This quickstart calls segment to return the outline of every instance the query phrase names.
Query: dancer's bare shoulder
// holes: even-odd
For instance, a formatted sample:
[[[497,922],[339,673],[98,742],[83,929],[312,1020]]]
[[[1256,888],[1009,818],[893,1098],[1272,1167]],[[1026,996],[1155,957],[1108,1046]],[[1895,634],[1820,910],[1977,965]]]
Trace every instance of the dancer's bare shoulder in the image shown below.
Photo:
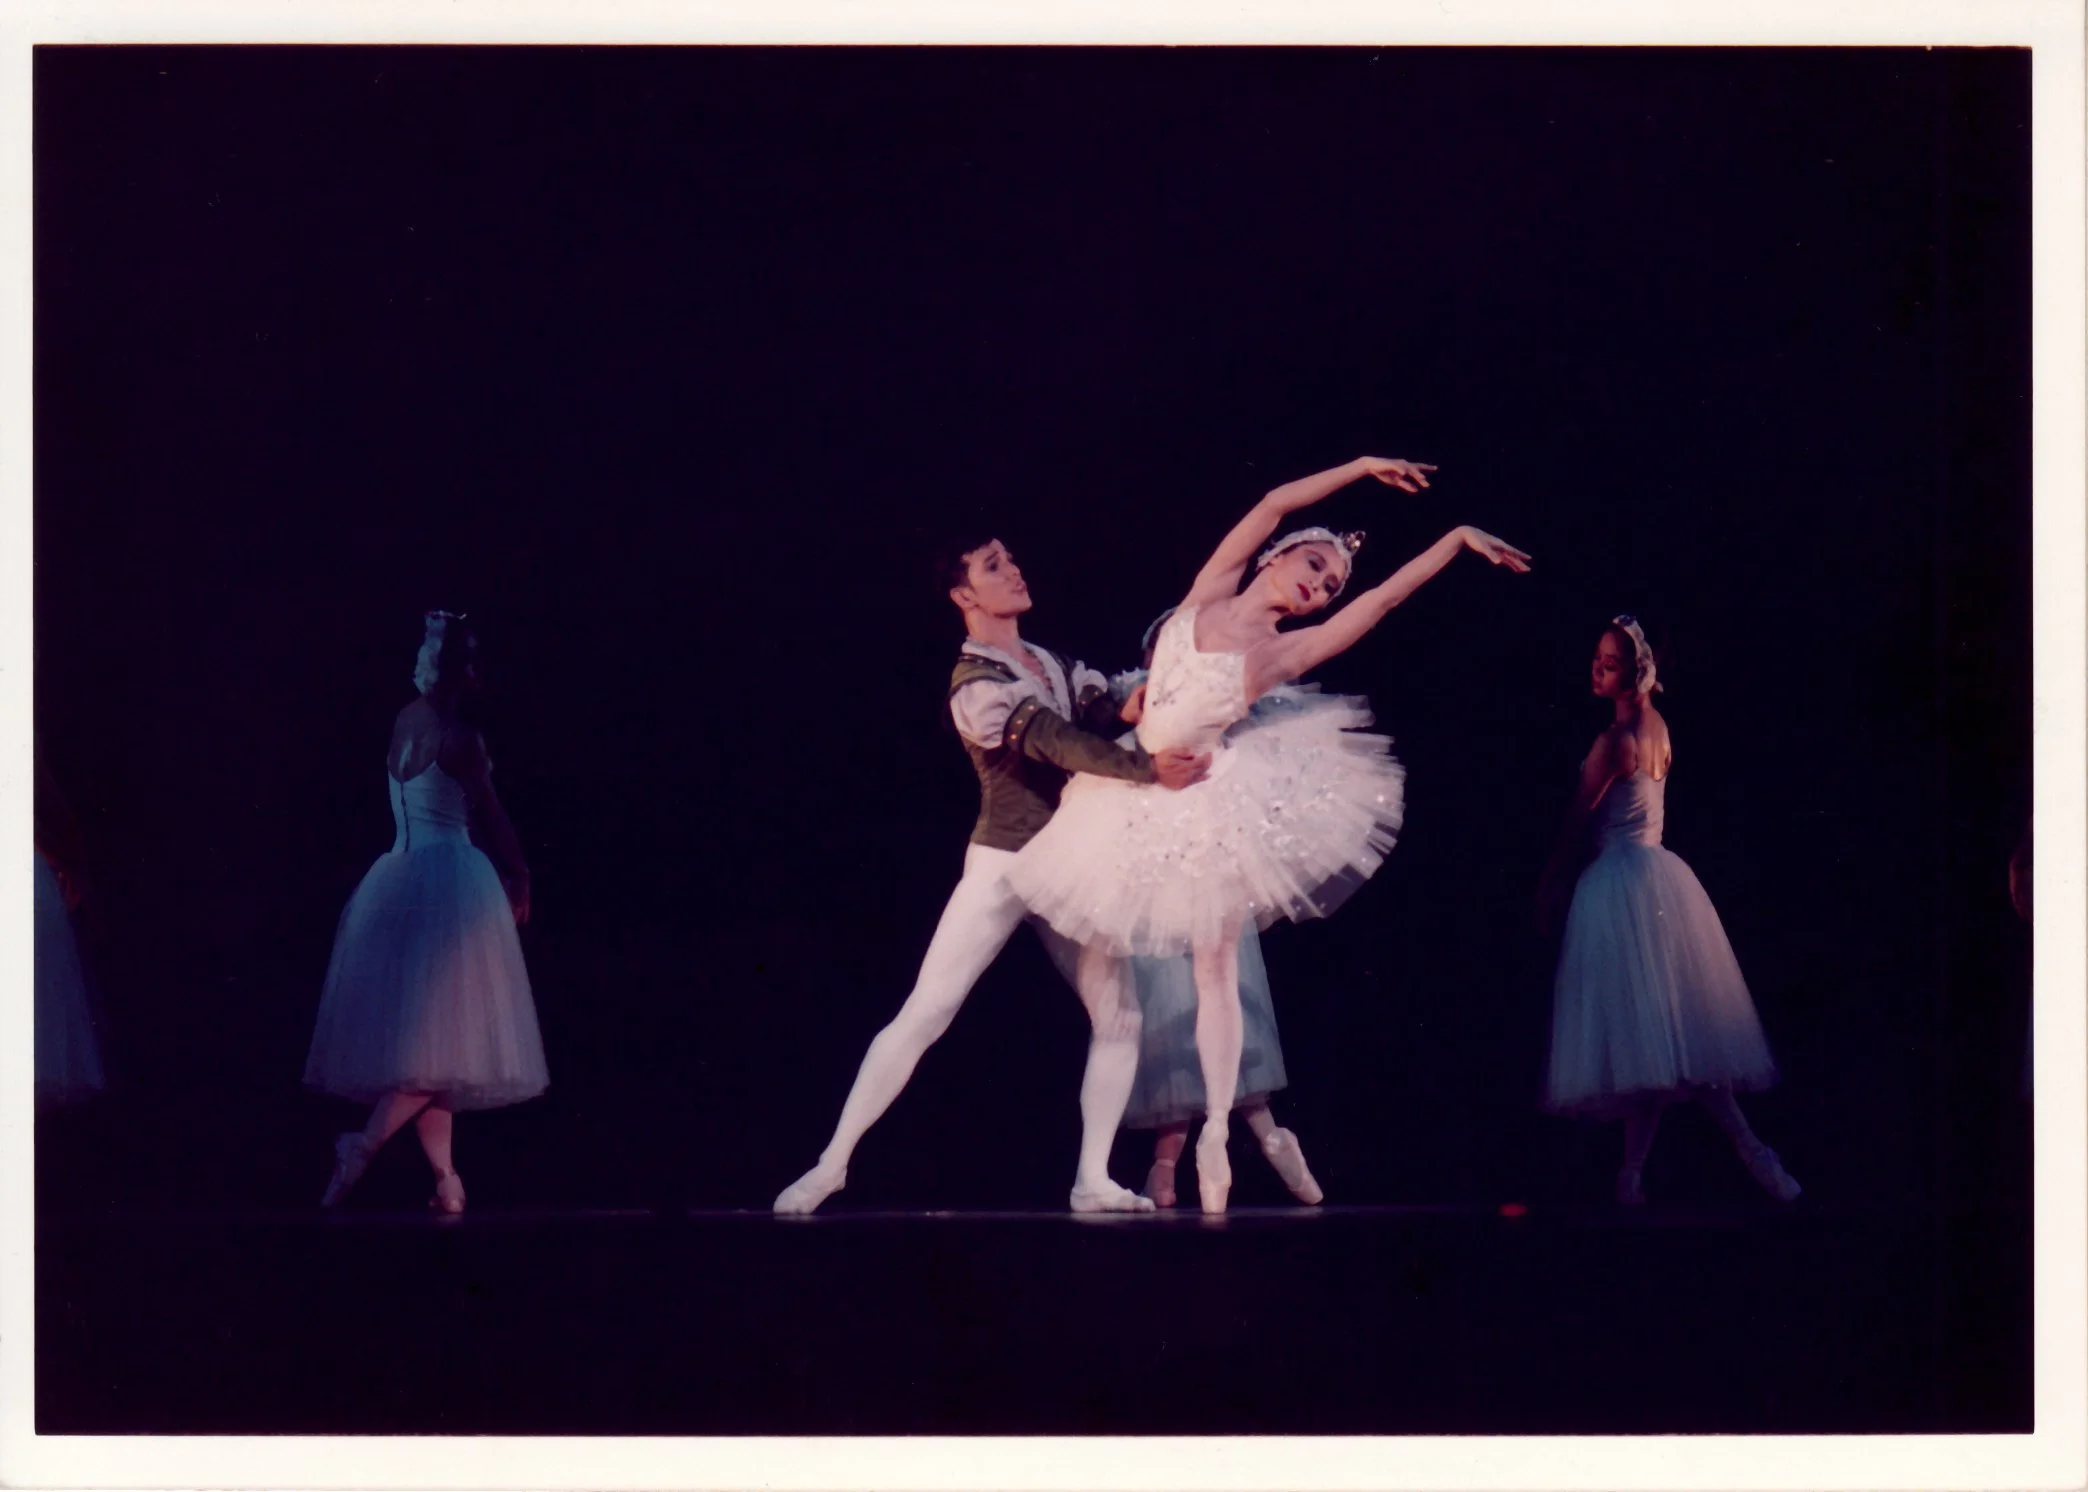
[[[439,713],[423,698],[417,698],[397,712],[387,757],[392,775],[403,781],[411,780],[437,760],[443,738],[443,724]]]
[[[1640,758],[1648,773],[1656,780],[1664,779],[1671,769],[1673,753],[1668,724],[1662,714],[1649,703],[1644,710],[1637,735],[1637,746]]]
[[[1637,769],[1638,743],[1630,724],[1618,723],[1612,725],[1599,734],[1590,749],[1587,760],[1589,768],[1611,776],[1627,776]]]

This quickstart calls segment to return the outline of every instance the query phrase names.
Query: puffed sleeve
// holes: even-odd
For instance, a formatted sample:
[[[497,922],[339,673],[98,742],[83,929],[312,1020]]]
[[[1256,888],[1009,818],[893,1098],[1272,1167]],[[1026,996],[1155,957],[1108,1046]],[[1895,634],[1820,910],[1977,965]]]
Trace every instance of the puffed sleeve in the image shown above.
[[[994,678],[980,678],[964,684],[952,693],[949,701],[953,720],[960,734],[971,744],[987,750],[998,748],[1004,741],[1008,722],[1017,707],[1040,696],[1038,685],[1027,679],[1005,680]]]
[[[1076,661],[1072,666],[1069,682],[1071,696],[1076,702],[1092,691],[1107,691],[1110,682],[1107,676],[1082,662]]]

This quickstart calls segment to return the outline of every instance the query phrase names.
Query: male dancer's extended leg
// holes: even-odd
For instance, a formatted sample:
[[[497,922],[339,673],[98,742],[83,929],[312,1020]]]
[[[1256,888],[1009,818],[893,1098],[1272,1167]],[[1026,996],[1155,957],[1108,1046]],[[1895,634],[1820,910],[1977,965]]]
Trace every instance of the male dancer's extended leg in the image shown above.
[[[950,897],[922,963],[915,986],[895,1018],[872,1041],[842,1111],[837,1127],[817,1165],[777,1197],[773,1210],[783,1214],[808,1214],[845,1184],[847,1166],[857,1143],[902,1091],[922,1055],[944,1033],[979,977],[1003,948],[1027,912],[1005,885],[1005,871],[1013,853],[972,845],[967,852],[964,874]]]

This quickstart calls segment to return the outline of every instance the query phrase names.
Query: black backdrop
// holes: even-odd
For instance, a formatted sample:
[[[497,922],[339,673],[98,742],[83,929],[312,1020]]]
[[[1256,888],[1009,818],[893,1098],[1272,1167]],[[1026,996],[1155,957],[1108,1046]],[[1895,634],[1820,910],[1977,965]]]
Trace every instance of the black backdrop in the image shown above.
[[[1723,914],[1787,1076],[1753,1111],[1814,1196],[1909,1202],[2020,1185],[2027,953],[2002,873],[2029,806],[2028,59],[2014,51],[42,49],[36,67],[36,728],[86,822],[101,897],[90,925],[117,1088],[103,1103],[45,1124],[44,1196],[70,1205],[291,1203],[316,1195],[347,1109],[297,1088],[334,917],[389,831],[380,759],[428,605],[483,618],[497,775],[537,869],[537,918],[526,934],[555,1084],[544,1102],[468,1121],[458,1159],[482,1201],[762,1206],[818,1152],[866,1041],[902,998],[959,862],[975,793],[939,706],[959,623],[926,572],[935,540],[981,518],[1018,549],[1039,599],[1029,634],[1112,667],[1261,490],[1364,451],[1440,463],[1430,494],[1354,489],[1323,515],[1371,531],[1364,579],[1468,520],[1534,553],[1526,579],[1462,561],[1330,669],[1328,686],[1369,693],[1410,771],[1408,825],[1387,870],[1337,918],[1266,939],[1294,1088],[1279,1103],[1336,1201],[1600,1196],[1614,1142],[1537,1116],[1550,956],[1530,930],[1531,890],[1599,710],[1582,693],[1600,622],[1630,608],[1665,636],[1677,758],[1669,833]],[[1057,1204],[1071,1171],[1084,1023],[1032,939],[1013,944],[856,1162],[848,1203]],[[1748,1185],[1702,1126],[1678,1125],[1660,1160],[1669,1194],[1737,1197]],[[372,1175],[373,1196],[412,1199],[420,1160],[401,1152]],[[1239,1201],[1276,1200],[1273,1180],[1242,1167]]]

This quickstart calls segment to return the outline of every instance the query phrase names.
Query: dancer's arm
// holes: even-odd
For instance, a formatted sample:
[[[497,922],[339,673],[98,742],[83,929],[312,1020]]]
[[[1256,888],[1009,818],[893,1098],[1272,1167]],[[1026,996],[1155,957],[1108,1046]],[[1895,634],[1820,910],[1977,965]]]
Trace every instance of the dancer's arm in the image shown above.
[[[1633,734],[1613,728],[1598,738],[1585,761],[1553,854],[1544,871],[1539,886],[1539,930],[1547,934],[1556,927],[1585,851],[1589,827],[1597,807],[1615,782],[1631,775],[1637,768],[1637,744]]]
[[[1268,492],[1228,534],[1201,570],[1182,605],[1201,605],[1228,599],[1238,591],[1241,576],[1287,515],[1318,502],[1366,475],[1413,493],[1429,486],[1426,473],[1436,470],[1434,466],[1389,458],[1362,456],[1344,465],[1284,484]]]
[[[518,836],[491,782],[491,763],[481,735],[475,730],[457,726],[446,732],[437,757],[444,771],[457,780],[466,792],[474,827],[487,838],[490,855],[500,869],[517,925],[527,924],[530,913],[530,875]]]
[[[1069,773],[1080,772],[1177,789],[1199,782],[1208,770],[1210,756],[1171,748],[1149,756],[1140,749],[1119,747],[1109,735],[1084,729],[1057,714],[1031,685],[1010,677],[995,664],[970,661],[960,664],[950,698],[951,717],[964,738],[985,751],[1013,747],[1032,759],[1050,763]],[[1103,728],[1115,734],[1113,722]]]
[[[1137,747],[1126,748],[1070,723],[1034,698],[1017,707],[1009,718],[1004,740],[1032,759],[1048,762],[1069,773],[1079,772],[1178,789],[1200,781],[1208,771],[1210,756],[1172,747],[1151,755]]]
[[[1372,589],[1363,592],[1324,623],[1281,634],[1252,648],[1247,664],[1249,698],[1254,698],[1275,685],[1301,677],[1314,667],[1349,649],[1467,547],[1494,563],[1520,573],[1529,571],[1529,556],[1485,532],[1467,526],[1453,530]]]
[[[973,660],[959,665],[950,699],[951,717],[961,736],[981,749],[990,751],[1016,745],[1018,747],[1035,711],[1056,713],[1030,681],[1014,676],[998,664]],[[1078,691],[1073,721],[1057,717],[1061,725],[1095,736],[1105,745],[1121,734],[1118,708],[1105,697],[1099,710],[1091,690]],[[1046,749],[1045,743],[1056,735],[1048,726],[1045,736],[1039,736],[1038,750]],[[1102,774],[1137,777],[1135,770],[1119,770]]]

